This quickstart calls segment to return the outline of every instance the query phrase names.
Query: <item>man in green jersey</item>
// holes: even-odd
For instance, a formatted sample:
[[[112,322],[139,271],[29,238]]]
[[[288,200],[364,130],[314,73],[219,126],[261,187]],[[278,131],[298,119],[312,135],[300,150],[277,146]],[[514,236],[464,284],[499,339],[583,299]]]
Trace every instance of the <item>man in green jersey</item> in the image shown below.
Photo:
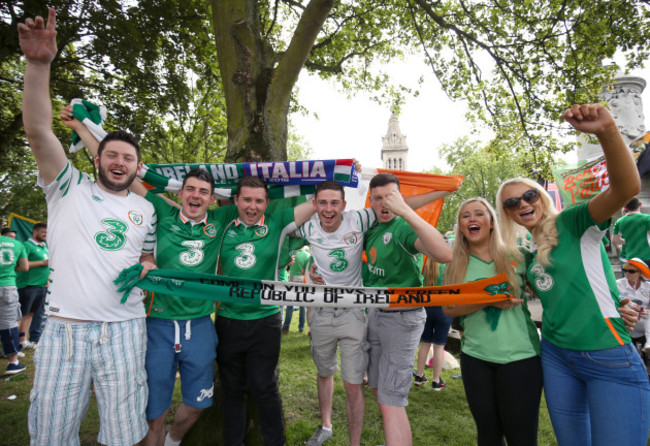
[[[28,271],[27,255],[22,243],[14,239],[3,235],[0,239],[0,338],[3,350],[8,359],[8,364],[4,375],[12,375],[24,371],[26,366],[18,361],[19,350],[17,318],[18,296],[15,279],[16,271]]]
[[[310,256],[309,252],[305,249],[299,249],[294,251],[294,260],[289,269],[289,282],[303,283],[304,281],[305,268]],[[282,332],[288,334],[290,327],[294,310],[294,305],[288,305],[285,309],[285,317]],[[305,323],[306,307],[299,307],[299,331],[301,334],[304,330]]]
[[[214,302],[179,298],[171,294],[151,293],[146,301],[148,339],[146,365],[149,389],[147,416],[150,429],[144,440],[143,445],[161,445],[164,437],[165,446],[177,445],[205,408],[210,407],[213,401],[213,382],[217,340],[216,332],[210,316],[214,311]],[[146,193],[145,197],[154,205],[158,219],[156,253],[156,263],[161,268],[206,273],[215,273],[219,246],[225,227],[238,214],[235,206],[226,206],[215,209],[208,209],[215,201],[213,176],[204,168],[194,168],[185,175],[182,187],[178,194],[181,201],[180,209],[154,193]],[[173,424],[165,437],[165,420],[171,404],[177,367],[180,372],[183,401],[176,411]],[[141,194],[141,184],[132,189]]]
[[[399,178],[389,173],[380,173],[370,181],[370,203],[377,216],[378,224],[365,232],[364,247],[368,260],[363,274],[364,286],[417,287],[422,286],[422,276],[418,260],[421,253],[442,264],[451,261],[451,250],[437,229],[421,218],[405,203],[399,191]],[[425,312],[421,307],[416,309],[390,310],[370,309],[368,315],[368,328],[367,339],[370,345],[368,372],[369,385],[375,394],[382,414],[386,446],[412,446],[412,436],[406,409],[411,382],[414,357],[426,318]]]
[[[24,245],[28,257],[29,271],[17,274],[16,278],[22,315],[19,327],[19,334],[21,349],[34,348],[40,338],[41,332],[41,325],[44,314],[44,308],[49,277],[49,253],[46,241],[47,233],[47,224],[42,222],[34,225],[32,229],[32,237],[27,240]],[[26,336],[29,330],[29,341]]]
[[[226,446],[239,446],[243,444],[246,431],[246,401],[249,387],[256,402],[265,446],[283,445],[285,441],[282,414],[282,406],[278,390],[276,371],[280,352],[282,319],[278,307],[246,303],[246,296],[242,295],[242,303],[223,303],[219,306],[216,323],[219,340],[217,351],[217,361],[224,391],[225,441]],[[239,182],[234,200],[239,214],[226,229],[220,251],[219,265],[221,273],[226,276],[252,278],[262,280],[273,280],[277,269],[279,244],[284,234],[291,232],[313,215],[312,203],[304,203],[292,208],[265,213],[269,201],[266,183],[258,177],[244,177]]]
[[[638,258],[642,259],[647,265],[650,261],[650,244],[648,240],[650,232],[650,215],[641,213],[642,202],[636,197],[625,205],[625,215],[620,218],[615,222],[613,230],[613,240],[615,244],[624,245],[621,251],[622,265],[625,259]]]

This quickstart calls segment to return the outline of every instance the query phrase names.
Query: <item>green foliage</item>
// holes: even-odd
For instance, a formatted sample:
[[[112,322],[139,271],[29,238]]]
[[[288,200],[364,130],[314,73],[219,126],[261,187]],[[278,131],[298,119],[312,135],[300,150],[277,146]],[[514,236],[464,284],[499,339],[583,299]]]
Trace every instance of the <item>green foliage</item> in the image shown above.
[[[532,172],[525,170],[525,157],[511,153],[512,147],[505,146],[500,141],[493,141],[488,145],[482,148],[478,143],[470,141],[467,137],[463,137],[450,144],[445,144],[440,148],[439,152],[451,169],[444,174],[459,174],[465,177],[460,189],[446,198],[442,213],[437,228],[443,233],[453,229],[459,205],[465,200],[474,197],[484,197],[494,206],[497,191],[501,183],[506,179],[521,176],[531,176]]]
[[[107,128],[126,127],[142,138],[146,161],[170,162],[268,159],[285,160],[290,139],[286,115],[301,108],[292,95],[295,83],[302,68],[336,80],[351,94],[363,89],[377,100],[399,104],[401,94],[418,94],[393,83],[382,70],[382,64],[410,52],[420,52],[450,98],[469,101],[469,124],[484,121],[493,129],[504,153],[514,153],[525,167],[546,177],[555,154],[571,148],[560,142],[568,127],[558,120],[560,112],[571,103],[596,101],[603,84],[611,80],[615,72],[637,68],[650,54],[650,7],[645,0],[618,0],[587,2],[576,0],[458,2],[454,0],[376,0],[334,1],[166,0],[52,0],[47,4],[58,10],[58,40],[60,51],[52,66],[51,92],[61,104],[76,96],[103,103],[111,113]],[[14,167],[7,153],[23,158],[28,152],[22,130],[20,102],[23,69],[16,31],[17,23],[38,14],[46,15],[45,3],[37,0],[6,0],[0,3],[0,124],[0,180]],[[626,60],[622,67],[609,62],[617,52]],[[84,154],[76,156],[84,169],[91,169]],[[25,188],[10,193],[25,196]],[[28,184],[13,179],[11,184]],[[7,197],[6,186],[0,193]]]
[[[207,3],[202,0],[183,1],[165,0],[132,2],[128,1],[52,0],[46,5],[56,8],[59,53],[51,67],[51,90],[54,97],[54,113],[73,98],[79,97],[105,105],[110,114],[104,129],[126,128],[139,136],[144,150],[143,159],[149,162],[218,162],[223,160],[226,144],[225,108]],[[35,187],[35,168],[24,136],[20,105],[24,64],[18,44],[16,25],[27,17],[47,16],[47,6],[41,1],[8,0],[0,3],[0,39],[5,43],[0,50],[0,135],[0,212],[15,212],[35,218],[46,213],[40,189]],[[76,166],[87,172],[93,172],[91,160],[86,152],[69,155]],[[70,142],[70,132],[59,125],[55,117],[55,131],[66,147]]]
[[[447,93],[453,99],[469,100],[470,119],[486,121],[501,140],[514,133],[527,141],[509,149],[526,155],[538,170],[547,171],[555,153],[567,150],[551,138],[559,131],[566,132],[567,126],[560,127],[559,115],[569,104],[596,101],[603,85],[611,80],[617,71],[636,68],[649,57],[650,9],[647,2],[623,0],[587,2],[576,0],[516,1],[494,0],[471,2],[412,0],[406,4],[413,17],[411,32],[419,37],[426,55],[426,59]],[[622,52],[627,58],[625,67],[606,64],[618,52]]]
[[[287,161],[293,161],[303,159],[310,159],[312,155],[313,149],[304,139],[302,136],[292,132],[289,135],[287,145]]]

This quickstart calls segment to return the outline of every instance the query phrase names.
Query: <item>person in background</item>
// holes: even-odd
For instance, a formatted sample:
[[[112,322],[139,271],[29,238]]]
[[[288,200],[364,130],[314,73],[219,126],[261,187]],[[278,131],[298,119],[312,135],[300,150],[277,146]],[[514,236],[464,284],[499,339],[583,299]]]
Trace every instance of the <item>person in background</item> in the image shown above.
[[[290,267],[288,282],[303,283],[304,279],[305,270],[310,254],[305,247],[294,252],[294,260]],[[294,307],[290,305],[285,307],[285,317],[282,332],[284,333],[288,333],[292,319]],[[303,334],[305,323],[306,307],[302,306],[299,309],[299,332]]]
[[[477,428],[477,445],[482,446],[502,445],[506,441],[509,446],[523,446],[536,445],[542,384],[539,337],[526,305],[522,277],[525,267],[521,262],[515,267],[512,262],[514,257],[507,249],[501,237],[496,220],[496,212],[484,198],[472,198],[462,203],[457,214],[457,225],[453,256],[444,273],[444,284],[463,283],[483,279],[502,273],[506,274],[513,298],[493,304],[456,305],[443,307],[445,315],[459,317],[463,328],[460,359],[462,376],[467,400]]]
[[[0,232],[0,235],[8,237],[14,239],[16,239],[17,233],[13,230],[9,228],[2,228]]]
[[[648,321],[648,315],[650,311],[650,284],[646,280],[650,274],[650,270],[646,264],[641,259],[636,258],[629,259],[622,265],[623,269],[624,277],[617,280],[617,286],[621,298],[628,298],[633,308],[639,312],[639,321],[630,333],[632,340],[635,344],[640,342],[642,350],[646,355],[650,355],[650,324]]]
[[[499,224],[511,253],[516,249],[517,234],[524,228],[531,233],[536,246],[527,265],[527,281],[538,295],[543,307],[541,354],[546,402],[559,445],[601,445],[622,444],[634,446],[647,444],[650,427],[650,385],[644,365],[633,347],[622,313],[628,312],[619,296],[613,271],[601,241],[613,215],[640,191],[640,180],[635,163],[612,115],[603,104],[573,105],[562,114],[563,118],[578,131],[595,135],[603,150],[608,167],[609,187],[588,201],[565,209],[558,214],[548,193],[537,183],[528,179],[516,178],[503,182],[497,194]]]
[[[424,371],[428,354],[433,345],[432,370],[432,387],[434,391],[440,391],[445,387],[446,383],[442,380],[441,375],[444,362],[445,347],[451,325],[452,318],[445,315],[441,306],[427,306],[425,309],[427,317],[420,341],[417,357],[417,370],[414,377],[414,382],[416,386],[421,386],[429,380],[424,375]],[[440,271],[440,265],[427,258],[424,270],[424,282],[425,286],[434,286],[439,285]]]
[[[32,237],[23,243],[28,257],[29,271],[18,274],[16,279],[22,316],[19,328],[19,333],[21,349],[30,349],[35,348],[40,338],[41,330],[50,271],[49,266],[49,253],[46,241],[47,235],[47,223],[36,223],[32,229]],[[29,341],[26,337],[29,332]]]
[[[622,266],[626,259],[635,258],[641,258],[646,264],[650,263],[650,243],[648,239],[650,234],[650,215],[642,213],[641,210],[643,204],[637,197],[633,197],[629,202],[625,204],[623,216],[614,222],[612,241],[618,245],[622,245],[620,254]]]
[[[16,316],[18,309],[18,294],[15,281],[16,271],[25,271],[29,269],[27,257],[23,244],[13,238],[1,234],[0,239],[0,339],[3,351],[8,360],[8,365],[3,375],[13,375],[25,371],[26,365],[19,362],[20,347],[18,333],[18,326]]]

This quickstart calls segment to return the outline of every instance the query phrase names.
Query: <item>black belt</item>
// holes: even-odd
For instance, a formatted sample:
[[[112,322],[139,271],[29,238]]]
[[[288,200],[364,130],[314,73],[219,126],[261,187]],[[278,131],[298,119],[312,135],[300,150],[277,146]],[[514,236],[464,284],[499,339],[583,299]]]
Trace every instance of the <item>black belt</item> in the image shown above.
[[[380,309],[381,312],[390,313],[400,313],[416,311],[420,310],[424,307],[418,307],[416,308],[412,308],[397,310],[392,310]]]

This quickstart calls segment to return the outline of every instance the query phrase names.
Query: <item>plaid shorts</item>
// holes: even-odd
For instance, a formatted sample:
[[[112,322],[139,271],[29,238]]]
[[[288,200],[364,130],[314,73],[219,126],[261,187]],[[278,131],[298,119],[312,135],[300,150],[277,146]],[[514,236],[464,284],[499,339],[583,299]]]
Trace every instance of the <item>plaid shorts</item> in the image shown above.
[[[30,397],[31,403],[28,416],[28,422],[32,445],[79,445],[79,428],[88,406],[92,383],[97,400],[100,420],[99,443],[119,446],[136,444],[144,437],[148,429],[145,414],[147,398],[146,374],[144,365],[146,350],[146,327],[144,318],[118,322],[105,322],[75,323],[49,318],[35,354],[35,378]]]

